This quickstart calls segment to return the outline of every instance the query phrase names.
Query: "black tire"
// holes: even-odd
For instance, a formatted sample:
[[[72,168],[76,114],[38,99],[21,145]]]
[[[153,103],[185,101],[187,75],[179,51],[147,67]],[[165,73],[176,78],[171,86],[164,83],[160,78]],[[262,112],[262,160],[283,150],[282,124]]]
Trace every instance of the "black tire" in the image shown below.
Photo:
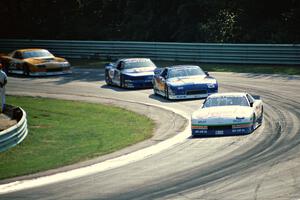
[[[154,80],[152,84],[153,84],[153,89],[154,95],[158,95],[156,86]]]
[[[153,88],[154,95],[158,95],[157,96],[159,95],[157,91],[159,91],[155,88]]]
[[[23,73],[25,76],[29,76],[30,70],[29,71],[29,66],[26,64],[24,64],[23,67]]]
[[[264,111],[262,106],[262,111],[261,115],[258,120],[259,125],[261,125],[263,121],[263,117]]]
[[[256,123],[257,123],[255,114],[254,113],[253,118],[252,130],[253,132],[256,128]]]
[[[165,88],[165,98],[169,100],[169,96],[168,85],[166,83]]]
[[[109,76],[108,73],[107,69],[105,72],[105,81],[107,85],[112,85],[112,81]]]
[[[122,88],[126,87],[124,85],[124,78],[121,73],[120,78],[120,87]]]

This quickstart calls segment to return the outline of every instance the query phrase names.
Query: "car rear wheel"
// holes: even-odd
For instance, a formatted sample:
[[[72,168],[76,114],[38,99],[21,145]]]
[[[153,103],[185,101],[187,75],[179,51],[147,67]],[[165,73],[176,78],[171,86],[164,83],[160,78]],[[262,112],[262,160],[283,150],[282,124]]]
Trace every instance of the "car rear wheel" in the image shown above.
[[[23,73],[25,76],[29,76],[30,72],[29,67],[27,64],[24,64],[23,67]]]
[[[153,88],[154,95],[158,95],[158,93],[156,88]]]
[[[259,125],[261,125],[263,120],[263,115],[264,111],[262,107],[262,110],[261,115],[258,120]]]
[[[158,95],[158,89],[156,87],[155,81],[153,81],[153,89],[154,95]]]

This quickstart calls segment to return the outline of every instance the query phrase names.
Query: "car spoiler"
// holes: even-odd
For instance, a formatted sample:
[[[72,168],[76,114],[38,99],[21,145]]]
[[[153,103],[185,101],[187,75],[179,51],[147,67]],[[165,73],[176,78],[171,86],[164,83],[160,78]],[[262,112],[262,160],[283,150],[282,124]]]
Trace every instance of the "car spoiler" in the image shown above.
[[[262,98],[258,95],[250,95],[256,100],[260,100]]]

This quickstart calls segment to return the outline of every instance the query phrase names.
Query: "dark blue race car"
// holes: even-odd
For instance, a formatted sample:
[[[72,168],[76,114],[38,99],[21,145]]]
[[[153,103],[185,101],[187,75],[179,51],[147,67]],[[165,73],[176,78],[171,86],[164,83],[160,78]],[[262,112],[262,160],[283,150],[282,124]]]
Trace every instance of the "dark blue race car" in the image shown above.
[[[108,85],[114,85],[126,88],[151,88],[152,86],[152,80],[154,75],[154,71],[156,68],[155,64],[149,59],[147,58],[129,58],[125,59],[119,59],[117,62],[106,65],[105,70],[105,80]]]
[[[155,75],[153,81],[153,85],[154,93],[165,97],[168,99],[183,99],[204,98],[213,93],[218,93],[218,85],[217,81],[206,72],[203,71],[199,66],[187,65],[181,65],[179,66],[174,66],[163,68],[157,68],[155,71]]]

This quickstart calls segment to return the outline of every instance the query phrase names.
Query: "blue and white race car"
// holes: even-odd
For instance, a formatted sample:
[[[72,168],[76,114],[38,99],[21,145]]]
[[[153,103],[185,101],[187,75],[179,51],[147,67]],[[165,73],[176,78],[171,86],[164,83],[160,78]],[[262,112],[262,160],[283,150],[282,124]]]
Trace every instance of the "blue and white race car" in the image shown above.
[[[191,119],[191,128],[193,136],[199,136],[222,135],[235,135],[248,134],[255,130],[258,126],[262,124],[263,116],[263,103],[259,98],[255,98],[251,95],[247,93],[220,93],[211,95],[206,99],[201,108],[193,113]]]
[[[167,99],[186,99],[201,98],[205,98],[209,95],[218,92],[218,85],[217,81],[206,72],[203,71],[199,66],[187,65],[177,65],[179,66],[174,66],[163,68],[157,68],[154,73],[155,73],[153,81],[153,87],[154,93],[163,96]]]
[[[152,80],[154,75],[154,71],[156,68],[156,66],[150,59],[146,58],[129,58],[125,59],[120,59],[114,63],[111,63],[105,66],[105,80],[108,85],[114,85],[126,88],[151,88],[152,86]]]

